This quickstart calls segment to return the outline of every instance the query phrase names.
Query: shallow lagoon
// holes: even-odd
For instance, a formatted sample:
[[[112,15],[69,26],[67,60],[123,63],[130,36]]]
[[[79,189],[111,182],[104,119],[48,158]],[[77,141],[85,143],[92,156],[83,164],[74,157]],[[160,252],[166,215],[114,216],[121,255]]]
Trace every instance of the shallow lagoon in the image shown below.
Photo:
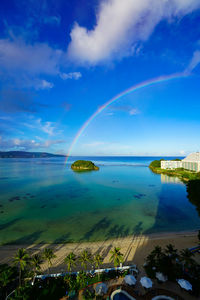
[[[0,159],[0,243],[27,243],[50,242],[88,241],[102,240],[136,234],[199,229],[200,225],[200,220],[195,207],[188,201],[185,185],[173,178],[154,174],[148,169],[149,162],[156,158],[134,157],[98,157],[90,159],[100,167],[100,171],[74,173],[70,168],[70,162],[66,165],[63,158],[47,159]],[[71,162],[78,158],[71,158]]]

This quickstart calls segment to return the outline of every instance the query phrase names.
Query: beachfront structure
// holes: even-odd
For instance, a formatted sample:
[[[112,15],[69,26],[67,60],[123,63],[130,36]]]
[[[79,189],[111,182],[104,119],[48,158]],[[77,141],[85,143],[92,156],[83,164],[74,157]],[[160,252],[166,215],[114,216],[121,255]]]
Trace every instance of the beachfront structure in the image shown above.
[[[172,161],[167,161],[165,160],[161,161],[161,169],[171,169],[182,168],[193,171],[198,172],[200,172],[200,152],[196,152],[188,155],[187,157],[180,161],[176,161],[170,160]]]

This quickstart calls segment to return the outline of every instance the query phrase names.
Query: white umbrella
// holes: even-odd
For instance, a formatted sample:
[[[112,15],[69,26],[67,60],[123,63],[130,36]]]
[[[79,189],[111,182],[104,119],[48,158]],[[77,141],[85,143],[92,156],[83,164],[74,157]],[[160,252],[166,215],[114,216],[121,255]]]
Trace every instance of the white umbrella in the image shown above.
[[[164,282],[168,280],[168,277],[163,274],[164,273],[156,272],[156,278],[160,281]]]
[[[192,290],[192,285],[190,284],[191,283],[186,280],[182,279],[178,279],[177,281],[178,283],[183,289],[188,290]]]
[[[143,287],[147,288],[151,288],[152,286],[152,282],[150,278],[146,277],[142,277],[140,280],[140,284],[141,283]]]
[[[99,283],[96,287],[96,289],[95,287],[96,293],[97,295],[101,295],[106,294],[108,289],[106,284],[104,283]]]
[[[136,278],[132,275],[126,275],[124,279],[125,283],[129,285],[135,285],[136,283]]]

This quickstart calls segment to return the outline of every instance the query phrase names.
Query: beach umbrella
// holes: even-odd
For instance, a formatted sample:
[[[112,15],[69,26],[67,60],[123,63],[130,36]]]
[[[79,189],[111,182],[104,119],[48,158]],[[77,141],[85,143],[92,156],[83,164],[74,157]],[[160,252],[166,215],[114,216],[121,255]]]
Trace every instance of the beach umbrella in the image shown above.
[[[178,283],[183,289],[188,290],[192,290],[192,285],[190,284],[191,283],[184,279],[178,279],[177,281]]]
[[[126,275],[124,279],[125,283],[129,285],[135,285],[136,283],[136,278],[132,275]]]
[[[168,279],[168,277],[163,274],[159,272],[156,272],[156,277],[159,281],[166,282]]]
[[[151,288],[152,286],[152,282],[150,278],[146,277],[142,277],[140,280],[141,285],[146,288]]]
[[[102,295],[106,294],[108,289],[106,284],[104,283],[100,283],[96,286],[95,290],[97,295]]]

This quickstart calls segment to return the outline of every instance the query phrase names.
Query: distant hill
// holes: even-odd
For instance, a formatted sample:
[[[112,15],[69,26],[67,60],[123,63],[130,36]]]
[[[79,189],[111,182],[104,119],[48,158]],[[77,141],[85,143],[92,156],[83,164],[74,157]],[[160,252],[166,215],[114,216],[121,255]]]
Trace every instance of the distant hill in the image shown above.
[[[0,158],[42,158],[59,157],[65,157],[65,155],[54,154],[43,152],[35,152],[17,151],[0,151]]]

